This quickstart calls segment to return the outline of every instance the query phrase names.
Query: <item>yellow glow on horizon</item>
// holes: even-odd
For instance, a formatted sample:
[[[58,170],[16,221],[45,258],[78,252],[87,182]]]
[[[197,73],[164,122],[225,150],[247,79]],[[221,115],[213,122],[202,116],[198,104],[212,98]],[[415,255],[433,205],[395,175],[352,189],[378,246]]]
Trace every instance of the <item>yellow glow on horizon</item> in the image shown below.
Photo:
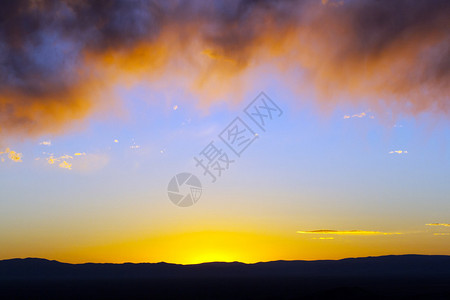
[[[294,253],[286,253],[287,249],[292,248],[292,241],[279,236],[247,232],[205,231],[200,232],[190,232],[155,236],[144,239],[108,243],[102,242],[95,246],[89,246],[78,248],[64,254],[72,262],[85,262],[89,261],[96,262],[149,262],[153,263],[162,262],[181,264],[195,264],[209,262],[230,262],[237,261],[247,263],[275,260],[279,257],[294,259]]]
[[[350,234],[345,236],[300,234],[293,232],[287,235],[280,232],[254,231],[230,231],[213,230],[209,231],[161,232],[157,235],[130,234],[109,236],[97,236],[95,240],[82,238],[74,240],[73,236],[63,235],[58,239],[50,238],[39,247],[34,247],[30,250],[29,244],[24,244],[20,247],[15,246],[5,249],[3,258],[24,257],[38,257],[56,260],[69,263],[84,263],[88,262],[99,263],[155,263],[162,262],[187,265],[211,262],[233,262],[252,263],[281,260],[313,260],[400,254],[415,252],[422,254],[444,254],[449,248],[440,241],[446,236],[439,237],[425,232],[419,235],[415,234],[391,235],[364,235]],[[412,249],[409,245],[418,240],[430,246],[426,249],[417,247]],[[35,236],[29,240],[34,241]]]
[[[268,247],[269,241],[275,239],[272,237],[253,233],[212,231],[204,231],[202,232],[192,232],[166,236],[157,239],[152,241],[161,245],[160,252],[166,254],[170,254],[174,262],[185,264],[192,264],[221,261],[226,262],[238,261],[245,262],[255,262],[255,253],[258,253],[257,257],[271,257],[275,255],[274,247]]]

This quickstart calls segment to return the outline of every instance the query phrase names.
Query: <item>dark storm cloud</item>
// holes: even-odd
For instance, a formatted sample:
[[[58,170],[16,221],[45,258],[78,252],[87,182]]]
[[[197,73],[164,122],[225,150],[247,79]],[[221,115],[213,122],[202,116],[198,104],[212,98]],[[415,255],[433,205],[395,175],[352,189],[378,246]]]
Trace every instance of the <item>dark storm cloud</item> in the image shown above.
[[[157,12],[152,2],[132,1],[7,1],[0,11],[1,75],[0,90],[20,88],[22,92],[40,96],[50,92],[57,92],[61,89],[70,88],[70,84],[77,80],[76,75],[71,72],[80,59],[83,51],[97,51],[101,52],[110,49],[121,49],[132,46],[138,41],[144,39],[150,39],[157,34]]]
[[[208,75],[225,71],[228,77],[232,71],[239,72],[252,63],[262,63],[275,57],[284,59],[290,66],[303,68],[316,85],[317,89],[327,94],[337,92],[364,98],[370,97],[387,99],[387,104],[404,109],[413,113],[433,109],[447,113],[449,109],[448,98],[450,55],[450,0],[425,0],[295,1],[291,0],[277,1],[260,0],[248,1],[226,0],[218,1],[80,1],[20,0],[3,2],[0,11],[0,130],[36,133],[52,131],[75,119],[82,119],[96,103],[90,92],[103,84],[101,74],[91,66],[98,61],[116,64],[118,54],[126,72],[134,72],[132,60],[124,58],[138,55],[144,64],[154,60],[160,66],[174,58],[182,57],[188,60],[199,53],[185,49],[196,43],[207,50],[212,59]],[[225,64],[231,61],[235,64],[232,69]]]

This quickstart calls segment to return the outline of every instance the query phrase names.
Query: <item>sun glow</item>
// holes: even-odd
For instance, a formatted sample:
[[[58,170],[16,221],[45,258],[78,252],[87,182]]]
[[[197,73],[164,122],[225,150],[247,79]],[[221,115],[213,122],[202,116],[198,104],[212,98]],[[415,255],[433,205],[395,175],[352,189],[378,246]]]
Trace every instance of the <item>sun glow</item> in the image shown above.
[[[64,253],[64,258],[55,257],[63,261],[76,263],[89,261],[94,262],[112,262],[116,263],[129,262],[148,262],[152,263],[163,262],[181,264],[194,264],[210,262],[230,262],[237,261],[247,263],[274,260],[277,256],[277,252],[284,252],[283,248],[288,247],[289,242],[279,237],[255,233],[247,232],[207,231],[189,232],[173,234],[165,234],[144,239],[131,239],[114,242],[105,240],[100,242],[95,246],[90,246],[79,248],[74,253]]]
[[[260,252],[270,252],[268,247],[263,247],[262,243],[267,243],[264,238],[255,234],[236,232],[210,231],[194,232],[181,234],[174,236],[163,238],[162,243],[164,248],[163,252],[171,252],[172,256],[177,263],[188,264],[193,264],[209,262],[230,262],[234,261],[251,262],[255,259],[251,254],[255,252],[255,247],[263,250]]]

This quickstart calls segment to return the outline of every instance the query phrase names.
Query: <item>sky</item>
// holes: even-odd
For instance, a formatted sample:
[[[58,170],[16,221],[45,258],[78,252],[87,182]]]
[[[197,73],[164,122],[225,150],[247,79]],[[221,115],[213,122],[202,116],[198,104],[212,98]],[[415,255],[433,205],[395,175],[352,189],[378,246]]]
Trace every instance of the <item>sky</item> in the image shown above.
[[[449,43],[448,1],[217,1],[186,1],[98,2],[92,1],[20,1],[8,3],[0,13],[0,248],[0,258],[38,257],[69,262],[165,262],[187,264],[214,261],[239,261],[248,263],[276,260],[310,260],[398,254],[450,254],[450,216]],[[201,197],[185,208],[171,201],[169,182],[179,173],[193,174],[201,183]],[[214,168],[215,182],[194,159],[204,158],[211,141],[229,163],[220,174]],[[237,155],[226,141],[237,117],[252,142]],[[263,113],[253,116],[255,106]],[[263,129],[256,123],[265,120]]]

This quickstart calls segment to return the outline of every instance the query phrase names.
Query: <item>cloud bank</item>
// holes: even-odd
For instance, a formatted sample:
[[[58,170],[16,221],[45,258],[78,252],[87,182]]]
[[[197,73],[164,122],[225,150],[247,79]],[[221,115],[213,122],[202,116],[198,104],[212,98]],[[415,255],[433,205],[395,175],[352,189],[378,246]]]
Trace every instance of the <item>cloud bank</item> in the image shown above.
[[[271,63],[281,70],[301,70],[305,76],[297,80],[307,80],[314,84],[321,101],[332,102],[341,95],[350,101],[371,101],[412,114],[427,111],[449,114],[450,34],[450,2],[446,0],[401,0],[389,1],[367,0],[321,1],[306,0],[258,1],[229,0],[197,1],[178,0],[160,1],[102,1],[44,0],[32,1],[16,0],[3,3],[0,14],[0,134],[21,134],[30,135],[60,131],[73,122],[81,120],[91,112],[112,105],[99,100],[98,94],[117,82],[134,78],[154,80],[168,73],[185,78],[193,78],[190,87],[206,103],[217,100],[225,89],[238,88],[233,83],[245,70],[262,64]],[[291,79],[293,85],[304,84]]]

